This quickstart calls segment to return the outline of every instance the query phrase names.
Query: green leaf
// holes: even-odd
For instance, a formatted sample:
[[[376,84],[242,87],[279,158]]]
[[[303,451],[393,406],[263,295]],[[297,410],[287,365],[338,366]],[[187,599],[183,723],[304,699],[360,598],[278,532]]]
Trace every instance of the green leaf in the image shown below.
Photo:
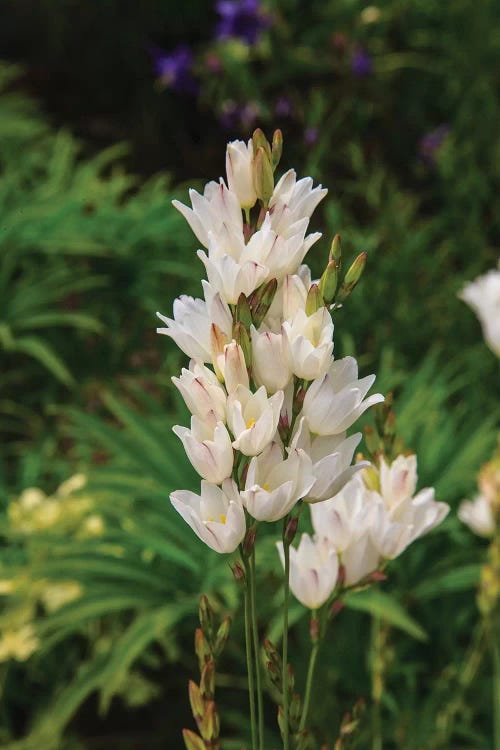
[[[406,611],[399,602],[390,595],[379,590],[372,589],[354,593],[347,593],[343,600],[347,607],[368,613],[374,616],[379,617],[389,623],[402,630],[414,638],[421,641],[425,641],[429,638],[422,628]]]
[[[413,595],[421,600],[430,599],[445,593],[450,593],[467,590],[476,587],[479,582],[481,567],[479,564],[470,564],[463,567],[432,576],[413,589]]]
[[[30,356],[37,360],[59,380],[69,387],[74,385],[75,382],[71,374],[61,359],[45,341],[38,337],[30,337],[26,336],[15,340],[13,346],[13,351],[21,352]]]

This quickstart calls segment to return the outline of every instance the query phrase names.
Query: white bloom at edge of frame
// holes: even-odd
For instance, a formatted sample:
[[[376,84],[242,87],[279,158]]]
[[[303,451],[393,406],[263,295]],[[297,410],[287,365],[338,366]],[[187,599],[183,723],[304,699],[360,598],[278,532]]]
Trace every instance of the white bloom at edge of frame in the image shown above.
[[[291,227],[292,231],[296,222],[304,218],[309,219],[318,204],[326,195],[328,191],[320,185],[314,188],[312,177],[306,177],[297,181],[295,170],[290,169],[283,175],[275,186],[269,205],[272,218],[272,225],[276,232],[286,236]]]
[[[243,221],[240,203],[236,194],[227,188],[222,178],[219,183],[212,181],[205,186],[203,196],[193,189],[188,190],[191,201],[192,209],[177,200],[172,201],[173,205],[185,218],[197,238],[204,247],[208,247],[209,237],[209,231],[216,235],[220,233],[224,225],[230,227],[236,232],[243,233]]]
[[[488,538],[494,535],[496,526],[494,514],[490,503],[484,495],[478,493],[473,501],[466,500],[461,503],[458,510],[458,518],[470,528],[477,535]]]
[[[302,417],[291,443],[291,447],[303,449],[311,458],[313,466],[313,473],[316,481],[308,493],[304,500],[310,503],[315,503],[329,499],[336,495],[357,472],[371,464],[367,461],[361,461],[351,466],[355,450],[363,436],[359,433],[346,437],[345,432],[338,435],[328,436],[311,436],[305,418]]]
[[[216,421],[226,421],[226,407],[227,395],[214,372],[201,363],[191,359],[189,369],[183,368],[180,377],[172,377],[172,381],[180,392],[191,414],[205,420],[210,413],[215,414]]]
[[[227,180],[230,190],[237,195],[240,204],[242,208],[249,209],[254,206],[257,200],[257,195],[254,187],[253,174],[253,162],[254,158],[253,149],[253,142],[250,138],[248,143],[239,140],[233,141],[228,143],[226,149],[226,166]]]
[[[212,411],[212,418],[201,419],[195,415],[191,419],[191,429],[179,425],[173,426],[173,431],[182,442],[187,455],[191,463],[200,476],[211,483],[218,484],[231,475],[234,460],[231,438],[223,422],[216,420],[215,416]]]
[[[332,339],[334,327],[329,311],[324,306],[311,315],[307,315],[305,311],[299,310],[292,321],[285,320],[282,325],[282,330],[288,345],[288,355],[291,369],[296,376],[308,380],[313,380],[325,374],[329,368],[332,361],[333,343]]]
[[[198,256],[204,263],[210,285],[220,293],[223,300],[230,304],[237,304],[239,296],[243,293],[248,296],[269,276],[269,268],[254,261],[246,261],[241,265],[227,253],[217,258],[211,258],[199,249]]]
[[[290,587],[292,592],[301,604],[310,609],[317,609],[325,603],[334,591],[338,576],[339,564],[337,555],[326,538],[317,535],[312,538],[309,534],[303,533],[297,548],[290,547]],[[281,561],[284,568],[284,551],[282,542],[276,542]]]
[[[248,511],[256,520],[273,522],[280,519],[290,512],[300,498],[305,496],[314,482],[311,459],[303,450],[292,449],[288,457],[284,461],[282,447],[277,442],[273,442],[265,449],[261,455],[252,458],[249,466],[245,484],[245,490],[241,492],[242,501]]]
[[[157,333],[169,336],[187,356],[207,362],[212,362],[210,327],[214,321],[224,333],[229,336],[232,330],[232,316],[227,303],[223,301],[221,297],[208,283],[204,281],[205,300],[183,295],[173,301],[173,320],[157,312],[157,316],[166,324],[167,328],[157,328]]]
[[[262,386],[254,393],[240,384],[229,396],[227,402],[227,421],[234,438],[233,447],[248,456],[255,456],[262,452],[275,436],[284,395],[282,391],[278,391],[268,399],[266,389]]]
[[[286,344],[281,333],[274,333],[270,331],[257,331],[252,324],[251,329],[252,357],[252,374],[258,386],[264,385],[268,393],[274,393],[279,390],[284,390],[290,381],[292,374],[288,360]]]
[[[172,504],[176,510],[202,541],[215,551],[221,553],[233,553],[243,539],[246,532],[246,524],[244,511],[236,484],[233,479],[225,479],[221,488],[202,479],[200,495],[186,490],[173,491],[170,496]]]
[[[349,356],[333,362],[326,374],[312,382],[304,398],[303,413],[307,421],[310,431],[319,435],[329,435],[338,434],[348,429],[364,411],[373,405],[383,401],[384,397],[380,394],[375,394],[363,400],[374,382],[375,374],[358,380],[358,369],[356,360]]]
[[[466,285],[459,294],[459,297],[473,309],[480,321],[486,343],[496,355],[500,357],[500,268],[493,269]]]
[[[381,557],[370,536],[370,529],[379,497],[377,493],[367,489],[359,472],[334,497],[310,506],[313,528],[317,534],[324,535],[338,554],[345,571],[345,585],[353,585],[377,569],[381,561]]]

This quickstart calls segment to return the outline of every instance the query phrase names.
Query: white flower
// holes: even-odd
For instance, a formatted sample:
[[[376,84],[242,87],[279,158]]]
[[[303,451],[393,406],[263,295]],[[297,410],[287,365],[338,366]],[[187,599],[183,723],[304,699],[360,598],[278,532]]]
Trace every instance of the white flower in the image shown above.
[[[415,455],[400,455],[389,465],[382,456],[379,467],[380,493],[384,499],[384,503],[388,509],[393,509],[406,499],[412,497],[415,492],[417,483],[417,460]]]
[[[274,333],[270,331],[258,332],[253,325],[251,331],[252,353],[252,373],[257,385],[264,385],[268,393],[273,393],[279,390],[284,390],[291,379],[292,374],[289,365],[286,346],[281,333]]]
[[[332,361],[333,343],[333,323],[329,312],[326,307],[322,307],[309,316],[302,310],[298,311],[292,321],[284,320],[282,330],[288,344],[288,354],[291,369],[296,376],[308,380],[313,380],[323,375],[328,369]]]
[[[207,362],[212,362],[210,330],[212,322],[216,323],[224,333],[230,334],[232,329],[232,317],[228,306],[214,290],[205,281],[204,288],[206,300],[197,299],[184,295],[174,300],[173,307],[173,320],[157,312],[157,316],[166,324],[167,328],[157,328],[157,333],[166,335],[172,338],[183,352],[191,358]]]
[[[284,280],[282,294],[282,314],[284,320],[293,320],[300,310],[305,311],[306,302],[308,291],[311,285],[310,273],[304,276],[299,269],[299,273],[287,276]]]
[[[496,355],[500,357],[500,269],[493,269],[466,285],[459,295],[474,311],[479,319],[483,330],[483,335],[489,347]]]
[[[241,494],[242,500],[250,515],[260,521],[275,521],[284,517],[292,509],[299,499],[305,496],[314,482],[311,460],[304,451],[293,449],[287,459],[283,461],[283,454],[281,446],[273,441],[260,456],[252,458],[248,470],[245,486],[245,490]]]
[[[182,442],[187,455],[192,465],[202,478],[215,484],[219,484],[231,475],[233,464],[233,452],[230,435],[222,421],[217,421],[212,412],[213,417],[203,419],[193,416],[191,420],[191,430],[185,427],[177,425],[172,429]]]
[[[225,345],[222,353],[216,357],[217,368],[224,379],[226,390],[230,393],[236,389],[239,384],[249,389],[249,380],[247,368],[244,355],[241,346],[234,340]]]
[[[227,418],[228,424],[234,437],[233,447],[248,456],[255,456],[262,452],[267,445],[272,441],[276,433],[281,408],[283,401],[283,391],[278,391],[268,399],[266,389],[262,386],[254,393],[243,386],[238,386],[234,392],[229,395],[227,403]]]
[[[304,499],[308,502],[315,503],[331,498],[338,493],[356,472],[370,465],[368,461],[361,461],[351,466],[354,452],[361,439],[361,433],[357,433],[347,438],[345,432],[335,436],[311,436],[307,427],[305,419],[302,418],[292,441],[292,447],[301,448],[310,456],[313,464],[313,473],[316,481]]]
[[[189,192],[192,205],[192,209],[175,200],[171,203],[179,210],[189,224],[193,232],[204,247],[208,247],[209,232],[219,234],[224,226],[228,226],[241,233],[243,229],[243,222],[240,204],[237,195],[229,190],[222,179],[219,184],[213,181],[206,185],[202,196],[192,188]]]
[[[321,184],[313,189],[313,179],[308,177],[296,181],[296,172],[292,169],[283,175],[276,185],[269,203],[270,212],[272,217],[273,227],[277,233],[287,236],[287,232],[294,229],[294,224],[304,218],[309,219],[316,207],[328,192],[326,189],[322,189]]]
[[[200,495],[184,490],[174,491],[170,496],[172,504],[177,511],[199,537],[203,541],[212,549],[221,553],[231,553],[236,549],[243,539],[246,531],[245,517],[243,508],[235,482],[231,479],[226,479],[223,483],[221,488],[202,480]]]
[[[241,264],[235,260],[228,253],[216,258],[209,257],[199,249],[198,254],[205,266],[210,285],[218,291],[227,303],[236,304],[241,293],[248,296],[269,276],[269,269],[254,261],[246,261]]]
[[[226,421],[226,404],[227,396],[226,392],[219,382],[215,374],[201,363],[191,360],[188,369],[183,368],[180,377],[172,377],[172,381],[180,392],[190,412],[203,420],[211,413],[215,414],[216,421]]]
[[[303,412],[311,432],[321,435],[332,435],[341,433],[350,427],[367,408],[384,400],[382,394],[375,394],[363,400],[375,380],[375,376],[371,375],[359,380],[357,378],[358,370],[356,360],[352,357],[346,357],[339,360],[334,361],[325,375],[313,381],[306,394],[303,406]]]
[[[324,537],[318,536],[312,537],[307,534],[302,534],[298,548],[290,547],[290,588],[294,595],[305,607],[314,610],[322,606],[329,598],[334,591],[338,576],[339,565],[337,555]],[[281,561],[284,567],[284,556],[283,543],[278,541],[277,546]]]
[[[487,537],[491,537],[494,535],[496,526],[495,519],[491,504],[484,495],[478,494],[473,501],[463,501],[460,505],[458,511],[458,517],[464,523],[477,535]]]
[[[241,207],[248,209],[254,205],[257,199],[257,195],[254,187],[253,178],[253,143],[251,138],[246,145],[243,141],[235,141],[228,143],[226,151],[226,170],[229,189],[237,195]]]
[[[346,585],[353,585],[377,569],[380,562],[380,553],[371,540],[370,530],[378,500],[378,494],[368,490],[363,481],[360,474],[356,474],[339,493],[330,499],[311,505],[311,518],[315,532],[328,538],[330,544],[337,553],[344,568]]]

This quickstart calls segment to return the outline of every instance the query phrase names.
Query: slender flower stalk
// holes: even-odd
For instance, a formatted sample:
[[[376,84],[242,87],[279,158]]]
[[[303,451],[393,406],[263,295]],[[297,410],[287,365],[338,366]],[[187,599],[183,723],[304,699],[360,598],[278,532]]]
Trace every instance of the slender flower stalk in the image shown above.
[[[252,744],[252,750],[257,750],[257,729],[255,700],[255,695],[254,672],[252,654],[252,623],[251,586],[248,575],[249,571],[248,565],[242,553],[242,558],[245,562],[246,575],[244,601],[245,628],[246,655],[249,698]]]
[[[283,693],[283,709],[284,719],[283,736],[284,750],[289,750],[289,691],[288,668],[288,617],[290,585],[290,542],[287,537],[288,516],[284,518],[283,531],[284,578],[283,630],[282,665],[283,671],[282,675]]]
[[[250,590],[251,594],[251,613],[253,637],[253,644],[255,661],[256,677],[257,703],[258,725],[258,744],[259,750],[264,750],[264,724],[263,705],[262,682],[262,674],[257,623],[256,594],[256,576],[255,569],[256,565],[255,556],[255,547],[249,561]]]
[[[316,664],[321,641],[321,637],[319,633],[316,638],[313,639],[309,662],[306,683],[303,708],[300,722],[299,731],[306,729],[311,696]],[[313,610],[312,617],[312,623],[316,618],[316,612]]]

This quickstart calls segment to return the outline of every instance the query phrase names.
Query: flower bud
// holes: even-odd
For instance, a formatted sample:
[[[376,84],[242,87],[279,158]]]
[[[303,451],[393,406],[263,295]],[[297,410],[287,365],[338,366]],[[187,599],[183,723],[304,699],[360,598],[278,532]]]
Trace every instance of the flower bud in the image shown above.
[[[215,662],[212,659],[205,664],[201,674],[200,689],[201,696],[205,700],[213,700],[215,689]]]
[[[357,257],[348,270],[345,276],[337,296],[338,302],[343,302],[351,293],[359,281],[366,265],[367,253],[363,252]]]
[[[373,457],[378,452],[381,447],[379,437],[372,425],[365,425],[364,432],[365,442],[369,452]]]
[[[277,279],[273,278],[261,287],[258,292],[252,295],[251,302],[252,316],[254,325],[258,329],[268,312],[274,299],[278,285]]]
[[[220,729],[220,722],[215,702],[212,700],[207,705],[200,729],[201,734],[206,743],[214,740],[218,738]]]
[[[252,323],[252,316],[250,306],[247,298],[245,294],[241,293],[238,299],[236,310],[236,322],[241,322],[248,331]]]
[[[218,657],[222,651],[228,639],[231,623],[231,618],[227,615],[223,620],[217,631],[215,638],[214,647],[214,656]]]
[[[316,284],[312,284],[308,292],[306,300],[305,309],[307,316],[311,316],[318,310],[322,307],[324,307],[324,301],[318,285]]]
[[[186,748],[186,750],[206,750],[206,746],[202,738],[198,735],[188,729],[183,729],[183,737]]]
[[[289,709],[290,722],[292,726],[296,726],[300,721],[302,710],[302,706],[300,697],[297,693],[293,693],[291,697]]]
[[[246,575],[244,570],[239,563],[235,563],[231,568],[232,573],[234,578],[236,582],[244,584],[246,579]]]
[[[272,195],[274,187],[274,178],[270,158],[262,146],[257,149],[253,166],[253,176],[255,192],[264,205],[267,206]]]
[[[270,145],[264,133],[261,128],[256,128],[252,136],[253,152],[255,157],[259,148],[263,148],[270,161],[272,154]]]
[[[317,643],[319,639],[320,633],[320,624],[318,618],[313,614],[311,617],[309,630],[312,643]]]
[[[211,650],[208,642],[201,628],[197,628],[195,632],[195,651],[198,658],[200,673],[201,673],[205,665],[211,658]]]
[[[275,171],[280,161],[282,153],[283,145],[283,139],[282,130],[278,129],[274,131],[272,145],[272,163],[273,171]]]
[[[334,260],[330,260],[326,268],[321,277],[319,284],[319,290],[326,304],[331,304],[334,300],[338,282],[338,270],[336,262]]]
[[[380,570],[376,570],[369,574],[366,579],[367,582],[383,582],[387,580],[387,575],[381,571]]]
[[[284,542],[289,545],[292,543],[296,535],[298,526],[298,516],[293,516],[295,517],[290,518],[287,523],[284,532]]]
[[[205,709],[205,704],[199,687],[193,680],[189,680],[189,698],[193,716],[199,728]]]
[[[252,349],[249,336],[247,329],[241,321],[238,321],[233,328],[233,335],[237,343],[241,348],[246,366],[247,371],[252,367]],[[246,386],[247,380],[243,378],[238,381]]]
[[[336,263],[338,268],[340,268],[341,256],[341,239],[339,234],[336,234],[331,244],[329,256],[329,260],[334,260]]]
[[[338,599],[332,603],[332,604],[329,610],[329,618],[333,619],[334,618],[344,609],[345,605],[343,601]]]
[[[199,617],[201,628],[209,641],[212,639],[213,629],[213,610],[205,594],[200,597],[199,612]]]
[[[215,372],[219,381],[224,382],[224,377],[217,363],[217,359],[224,354],[224,348],[229,341],[225,333],[214,323],[212,323],[210,331],[210,338],[212,354],[212,359]]]
[[[253,551],[255,544],[256,535],[256,531],[255,527],[250,527],[247,531],[243,543],[243,552],[246,558],[250,557]]]

